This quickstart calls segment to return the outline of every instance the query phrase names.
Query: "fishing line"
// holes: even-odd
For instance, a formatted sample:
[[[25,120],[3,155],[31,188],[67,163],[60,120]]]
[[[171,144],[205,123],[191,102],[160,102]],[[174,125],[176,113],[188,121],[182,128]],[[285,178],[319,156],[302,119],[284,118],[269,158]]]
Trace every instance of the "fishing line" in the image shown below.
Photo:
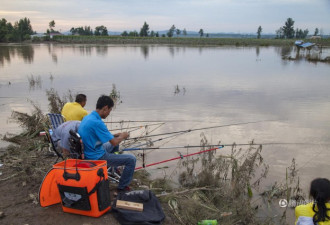
[[[176,134],[172,136],[169,137],[172,138],[163,143],[159,146],[157,147],[162,147],[163,146],[169,142],[177,138],[181,135],[186,134],[184,133],[178,133],[180,134]],[[152,151],[149,151],[145,154],[149,154],[153,152],[155,150],[150,150]],[[155,141],[151,143],[157,142]],[[196,124],[195,126],[197,126]],[[163,138],[162,140],[164,140]]]
[[[164,125],[164,123],[160,123],[160,125],[159,125],[150,131],[148,132],[152,132],[154,131],[160,127]],[[147,129],[149,127],[146,127],[145,131],[142,133],[141,133],[140,137],[141,139],[145,137],[143,136],[142,135],[147,132]],[[127,139],[126,139],[123,144],[124,145],[129,146],[131,144],[133,143],[128,143],[127,145]],[[137,137],[136,139],[130,139],[133,140],[135,143],[139,141]],[[146,145],[146,143],[139,145],[140,146]]]
[[[131,129],[138,128],[138,129],[148,126],[154,126],[162,124],[165,124],[163,123],[157,123],[153,124],[148,124],[137,126],[130,127],[124,128],[120,128],[108,130],[110,131],[114,131],[126,129]]]
[[[204,122],[206,121],[198,120],[134,120],[136,121],[132,120],[124,120],[120,121],[115,121],[103,122],[106,123],[127,123],[134,122],[132,123],[139,122],[146,122],[144,123],[148,122],[152,123],[153,122],[160,122],[164,123],[169,122]]]
[[[193,131],[203,130],[215,128],[227,127],[230,126],[243,125],[257,123],[263,122],[276,121],[274,120],[265,120],[261,121],[247,122],[241,123],[229,124],[225,125],[213,126],[200,128],[184,130],[180,131],[169,132],[165,133],[150,135],[144,137],[152,137],[165,135],[181,133],[187,133]],[[136,139],[134,138],[128,138],[131,139]]]
[[[178,133],[167,137],[161,138],[158,139],[153,141],[154,140],[151,140],[148,142],[154,144],[156,142],[164,140],[171,138],[173,138],[169,140],[161,145],[161,146],[165,145],[165,144],[181,135],[185,134],[187,132],[181,132],[183,133]],[[137,146],[136,146],[131,147],[134,148],[146,145],[149,143],[142,143],[144,144],[141,144]],[[148,154],[151,152],[146,153]]]
[[[221,146],[219,147],[213,148],[202,151],[197,152],[189,154],[184,155],[180,154],[180,156],[165,160],[149,164],[148,164],[143,167],[136,167],[135,170],[138,170],[148,167],[160,164],[171,161],[179,159],[183,159],[183,158],[191,156],[196,155],[207,152],[214,151],[214,150],[222,148]]]
[[[178,146],[159,147],[150,147],[140,148],[139,146],[135,146],[131,148],[126,148],[121,150],[124,151],[131,151],[146,150],[169,149],[188,148],[210,147],[223,146],[223,147],[236,146],[247,146],[266,145],[319,145],[315,143],[246,143],[238,144],[232,143],[234,144],[227,144],[209,145],[196,145]],[[330,145],[330,143],[326,143],[322,145]]]

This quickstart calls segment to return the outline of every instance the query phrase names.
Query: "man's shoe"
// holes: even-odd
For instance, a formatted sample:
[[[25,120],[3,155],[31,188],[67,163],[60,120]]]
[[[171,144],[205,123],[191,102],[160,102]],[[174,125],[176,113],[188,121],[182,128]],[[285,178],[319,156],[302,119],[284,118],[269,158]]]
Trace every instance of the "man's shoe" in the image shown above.
[[[128,186],[127,186],[123,189],[121,189],[117,188],[118,193],[123,192],[128,192],[133,190]]]
[[[120,193],[123,193],[128,192],[133,190],[129,187],[127,186],[123,189],[119,189],[118,187],[116,191],[114,191],[113,195],[115,196],[113,197],[117,197]]]

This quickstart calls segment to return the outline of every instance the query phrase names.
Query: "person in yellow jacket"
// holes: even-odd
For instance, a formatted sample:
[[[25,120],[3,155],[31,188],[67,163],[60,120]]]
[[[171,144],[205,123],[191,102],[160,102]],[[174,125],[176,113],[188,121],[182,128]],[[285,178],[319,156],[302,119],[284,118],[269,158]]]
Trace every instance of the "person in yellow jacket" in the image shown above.
[[[76,98],[75,102],[69,102],[65,104],[61,112],[61,113],[64,117],[66,121],[76,120],[81,121],[88,113],[83,107],[86,105],[87,99],[86,95],[82,94],[78,94],[76,97]]]
[[[325,178],[317,178],[312,181],[310,189],[310,196],[314,198],[314,202],[304,205],[300,205],[295,208],[295,214],[296,218],[295,225],[330,225],[330,181]]]

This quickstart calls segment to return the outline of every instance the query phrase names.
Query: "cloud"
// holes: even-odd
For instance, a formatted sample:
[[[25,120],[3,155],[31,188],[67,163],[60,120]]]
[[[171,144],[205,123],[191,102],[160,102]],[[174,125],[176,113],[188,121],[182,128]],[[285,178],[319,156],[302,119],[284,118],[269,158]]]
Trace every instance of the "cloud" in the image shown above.
[[[330,5],[329,1],[323,0],[316,1],[308,0],[247,0],[243,1],[239,0],[225,0],[221,1],[217,0],[169,0],[165,1],[161,0],[151,0],[147,1],[129,0],[122,1],[108,0],[59,0],[55,1],[27,0],[18,0],[14,1],[6,1],[2,3],[1,16],[12,22],[18,21],[23,15],[30,19],[34,29],[38,31],[45,31],[48,27],[48,22],[55,19],[56,25],[56,29],[64,31],[73,27],[89,25],[93,28],[96,26],[103,25],[107,26],[109,30],[115,30],[119,31],[128,30],[139,30],[145,21],[150,25],[150,29],[155,30],[161,30],[168,29],[173,23],[179,28],[190,30],[197,30],[202,28],[207,32],[256,32],[257,27],[261,24],[264,33],[274,33],[276,29],[283,25],[287,18],[290,17],[296,21],[296,25],[302,29],[315,29],[315,27],[323,28],[325,33],[330,33],[330,16],[329,11]]]

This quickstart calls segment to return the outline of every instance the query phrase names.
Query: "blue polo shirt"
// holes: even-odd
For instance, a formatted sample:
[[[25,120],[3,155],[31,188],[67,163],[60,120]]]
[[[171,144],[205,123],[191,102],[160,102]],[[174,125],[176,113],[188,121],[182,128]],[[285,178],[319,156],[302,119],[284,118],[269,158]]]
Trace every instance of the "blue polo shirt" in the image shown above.
[[[82,139],[84,146],[84,153],[86,159],[97,160],[105,154],[105,150],[102,146],[103,144],[108,142],[114,138],[114,137],[108,130],[105,124],[102,120],[99,114],[95,110],[88,115],[84,117],[79,127],[78,132]]]

